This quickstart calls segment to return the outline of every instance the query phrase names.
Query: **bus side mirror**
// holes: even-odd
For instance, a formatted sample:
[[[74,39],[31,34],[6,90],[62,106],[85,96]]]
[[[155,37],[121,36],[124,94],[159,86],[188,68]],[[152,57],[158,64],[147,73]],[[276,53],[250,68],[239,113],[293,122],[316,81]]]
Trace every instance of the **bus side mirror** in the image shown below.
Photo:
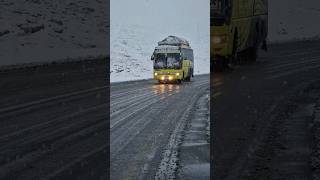
[[[152,55],[151,58],[152,62],[154,59],[154,55]]]

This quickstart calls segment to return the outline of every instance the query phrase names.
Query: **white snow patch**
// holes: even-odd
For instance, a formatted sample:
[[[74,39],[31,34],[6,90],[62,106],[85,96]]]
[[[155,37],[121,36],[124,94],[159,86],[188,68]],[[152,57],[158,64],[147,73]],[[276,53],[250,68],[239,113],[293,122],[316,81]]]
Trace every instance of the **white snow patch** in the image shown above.
[[[188,0],[173,0],[154,1],[138,0],[134,1],[124,0],[111,0],[110,57],[110,78],[111,82],[125,81],[143,79],[148,79],[152,78],[153,68],[153,63],[150,59],[155,47],[159,44],[157,43],[170,35],[177,36],[186,39],[190,44],[194,51],[195,74],[205,74],[210,72],[210,34],[209,30],[210,20],[209,0],[202,1]],[[198,13],[189,13],[191,12],[200,12]]]
[[[153,63],[150,59],[154,46],[154,41],[148,41],[152,36],[151,32],[146,31],[145,29],[136,25],[128,25],[124,26],[118,25],[113,25],[111,29],[111,38],[110,42],[111,46],[110,51],[110,55],[111,59],[110,64],[110,78],[112,82],[152,78]]]
[[[109,47],[106,47],[107,38],[108,20],[105,9],[100,7],[106,6],[105,2],[101,0],[87,1],[81,0],[76,2],[72,0],[59,0],[55,1],[49,0],[2,0],[0,3],[0,10],[1,14],[0,19],[0,66],[7,65],[56,61],[81,58],[83,59],[90,56],[106,56]],[[96,18],[96,22],[91,20]]]
[[[320,1],[316,0],[303,0],[305,1],[297,0],[269,0],[269,33],[268,38],[270,42],[279,42],[308,39],[319,38],[320,32],[320,24],[318,21],[320,18]]]

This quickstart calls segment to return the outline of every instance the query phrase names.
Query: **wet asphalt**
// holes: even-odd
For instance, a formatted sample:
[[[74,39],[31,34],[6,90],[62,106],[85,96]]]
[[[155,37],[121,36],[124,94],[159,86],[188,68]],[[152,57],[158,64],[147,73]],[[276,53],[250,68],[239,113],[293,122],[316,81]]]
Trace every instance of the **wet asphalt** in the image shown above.
[[[0,179],[28,180],[41,179],[107,179],[106,163],[108,160],[107,128],[108,110],[105,59],[89,61],[61,63],[61,64],[54,63],[49,65],[34,66],[3,70],[0,71],[0,149],[1,153],[0,158]]]
[[[111,84],[110,142],[111,158],[110,165],[111,179],[171,179],[176,177],[178,171],[183,166],[180,152],[181,144],[185,141],[184,134],[190,123],[194,113],[199,105],[199,101],[206,103],[204,107],[209,104],[208,99],[209,92],[209,75],[202,75],[193,77],[192,82],[184,82],[181,84],[159,84],[155,81],[151,80]],[[200,163],[209,163],[209,148],[207,140],[206,150],[207,154],[203,154],[205,160]],[[206,123],[208,120],[208,113],[204,117]],[[206,128],[202,129],[206,135]],[[194,154],[200,153],[194,150]],[[209,168],[207,168],[207,174],[209,174]],[[208,124],[204,123],[205,127]]]
[[[312,161],[313,153],[318,151],[315,145],[313,116],[315,109],[315,105],[320,96],[320,41],[305,41],[270,45],[268,52],[261,52],[257,62],[233,66],[225,72],[212,74],[213,94],[213,104],[214,124],[212,132],[214,132],[212,153],[213,155],[214,179],[311,179],[315,169]]]
[[[0,168],[0,178],[31,179],[42,177],[57,179],[63,177],[76,177],[82,179],[92,178],[97,179],[106,177],[105,164],[98,159],[107,159],[107,152],[110,148],[110,165],[111,179],[151,179],[165,177],[178,177],[189,172],[184,170],[193,167],[190,171],[198,168],[202,170],[208,168],[207,163],[191,161],[183,158],[183,149],[190,139],[199,136],[198,143],[206,138],[203,133],[187,135],[192,131],[203,126],[206,122],[204,117],[209,115],[200,112],[206,108],[204,96],[208,95],[209,75],[197,76],[190,82],[185,82],[180,85],[172,84],[161,85],[151,80],[111,84],[110,107],[107,102],[108,96],[106,92],[106,74],[104,63],[94,65],[89,63],[73,65],[68,64],[40,68],[22,69],[14,71],[1,71],[1,120],[0,141],[1,145]],[[215,179],[302,179],[313,179],[319,172],[317,162],[319,142],[317,115],[319,105],[320,55],[320,41],[304,41],[270,45],[267,53],[261,52],[257,63],[233,66],[227,72],[212,74],[213,96],[213,113],[215,118],[211,119],[214,135],[211,139],[213,144],[212,154]],[[106,146],[106,133],[108,108],[110,108],[110,146]],[[191,152],[197,154],[195,146]],[[198,125],[192,121],[199,119]],[[193,117],[196,113],[200,117]]]

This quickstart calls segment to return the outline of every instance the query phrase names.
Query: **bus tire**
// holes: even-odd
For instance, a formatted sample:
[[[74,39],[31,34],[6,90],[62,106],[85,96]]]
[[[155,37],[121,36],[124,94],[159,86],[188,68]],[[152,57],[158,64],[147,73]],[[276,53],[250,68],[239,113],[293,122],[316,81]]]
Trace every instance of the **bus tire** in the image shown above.
[[[250,48],[249,48],[247,53],[249,62],[256,62],[257,58],[257,47],[252,47]]]
[[[238,51],[238,33],[236,28],[234,35],[233,43],[232,52],[232,57],[231,59],[232,63],[239,64],[240,64],[240,58],[239,60],[237,49]]]
[[[213,68],[215,73],[216,72],[222,72],[224,69],[222,65],[222,63],[214,63]]]
[[[191,76],[190,75],[186,77],[186,81],[190,82],[191,80]]]
[[[190,82],[191,80],[191,69],[189,69],[188,76],[186,77],[186,81]]]
[[[221,72],[225,71],[228,67],[229,60],[228,58],[218,57],[217,58],[214,62],[213,67],[214,72]]]

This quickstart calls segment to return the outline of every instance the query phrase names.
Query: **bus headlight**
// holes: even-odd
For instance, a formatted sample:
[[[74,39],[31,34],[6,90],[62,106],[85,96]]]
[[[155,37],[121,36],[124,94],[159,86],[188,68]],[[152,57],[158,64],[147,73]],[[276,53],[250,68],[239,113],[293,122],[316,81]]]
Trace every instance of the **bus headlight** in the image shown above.
[[[161,78],[161,80],[164,80],[165,79],[163,75]]]
[[[176,72],[176,76],[179,76],[181,74],[177,73]]]
[[[218,36],[213,36],[212,39],[212,43],[215,44],[221,44],[226,42],[226,35],[222,35]]]
[[[155,76],[159,75],[157,74],[159,73],[154,73]]]
[[[174,78],[171,76],[169,76],[169,80],[172,80]]]

